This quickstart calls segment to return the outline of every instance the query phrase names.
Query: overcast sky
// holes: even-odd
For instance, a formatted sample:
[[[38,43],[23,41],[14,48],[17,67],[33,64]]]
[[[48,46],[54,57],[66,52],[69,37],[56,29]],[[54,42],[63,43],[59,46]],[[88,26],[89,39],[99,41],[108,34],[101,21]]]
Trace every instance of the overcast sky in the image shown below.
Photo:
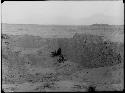
[[[111,24],[117,24],[119,25],[124,24],[124,7],[122,1],[67,1],[41,1],[31,2],[33,1],[28,2],[24,1],[21,2],[17,1],[10,1],[12,2],[7,1],[2,4],[2,21],[3,23],[22,24],[48,24],[67,25],[87,25],[96,23]]]

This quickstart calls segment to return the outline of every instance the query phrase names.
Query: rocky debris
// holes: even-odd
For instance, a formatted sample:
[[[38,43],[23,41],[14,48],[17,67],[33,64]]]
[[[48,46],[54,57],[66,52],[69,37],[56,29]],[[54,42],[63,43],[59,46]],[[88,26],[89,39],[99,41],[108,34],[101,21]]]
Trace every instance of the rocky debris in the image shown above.
[[[6,34],[2,34],[1,37],[1,39],[9,39],[9,36]]]
[[[89,86],[88,88],[88,92],[95,92],[96,90],[95,91],[96,87],[94,86]]]

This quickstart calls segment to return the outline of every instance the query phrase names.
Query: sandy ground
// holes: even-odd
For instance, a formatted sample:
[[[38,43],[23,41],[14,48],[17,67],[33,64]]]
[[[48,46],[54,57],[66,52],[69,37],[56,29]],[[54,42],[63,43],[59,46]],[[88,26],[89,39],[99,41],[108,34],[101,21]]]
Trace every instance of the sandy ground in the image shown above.
[[[66,61],[63,63],[58,63],[56,62],[57,58],[46,57],[47,51],[44,56],[43,54],[35,56],[37,54],[38,48],[30,49],[25,49],[20,47],[16,47],[14,45],[8,46],[8,47],[13,50],[10,51],[22,51],[15,54],[11,54],[10,52],[10,59],[12,60],[16,60],[13,58],[11,58],[11,55],[18,55],[18,56],[20,59],[19,60],[24,57],[24,58],[26,62],[30,61],[29,62],[33,60],[36,63],[33,65],[29,64],[25,64],[24,66],[27,70],[26,72],[32,76],[34,76],[30,78],[35,81],[33,82],[26,82],[28,81],[21,83],[7,84],[3,83],[2,85],[2,89],[6,92],[41,92],[46,91],[44,92],[54,91],[58,92],[59,91],[88,91],[88,88],[90,85],[95,86],[97,91],[114,91],[114,90],[118,91],[122,91],[124,87],[124,77],[123,64],[120,65],[120,64],[110,67],[104,67],[89,69],[82,68],[81,66],[76,63],[68,61]],[[5,54],[9,51],[5,49],[4,49],[6,45],[3,45],[3,49]],[[6,64],[3,65],[3,70],[4,70],[9,68],[6,68]],[[3,61],[7,62],[4,57],[4,59]],[[42,79],[37,81],[37,77],[39,80],[39,78]],[[42,51],[45,52],[46,50]],[[18,61],[21,62],[23,62],[22,61]],[[27,56],[28,54],[28,58]]]
[[[57,74],[60,80],[52,82],[51,81],[47,82],[40,82],[30,83],[26,82],[21,84],[3,84],[2,87],[6,92],[12,91],[19,92],[28,92],[35,91],[33,92],[48,91],[87,91],[89,85],[94,85],[96,86],[96,90],[101,91],[110,91],[114,90],[118,91],[122,91],[124,87],[122,86],[124,86],[123,79],[124,81],[123,74],[123,69],[120,69],[116,71],[109,72],[105,73],[107,72],[104,70],[108,70],[105,68],[89,69],[84,69],[81,71],[76,72],[73,74],[66,77],[65,75],[58,75],[58,73],[60,72],[53,70],[55,69],[49,68],[34,68],[34,71],[29,70],[33,73],[32,74],[38,73],[40,70],[40,73],[44,74],[49,73],[53,73]],[[118,73],[122,72],[121,73],[121,74]],[[111,69],[107,69],[109,70]]]

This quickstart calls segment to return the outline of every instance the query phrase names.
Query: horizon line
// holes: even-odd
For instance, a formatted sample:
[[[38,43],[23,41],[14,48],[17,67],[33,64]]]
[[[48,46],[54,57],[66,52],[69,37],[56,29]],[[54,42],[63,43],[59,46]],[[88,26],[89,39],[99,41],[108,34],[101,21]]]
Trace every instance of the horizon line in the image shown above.
[[[72,25],[68,24],[28,24],[22,23],[24,24],[20,23],[19,24],[17,23],[2,23],[0,24],[5,24],[18,25],[43,25],[48,26],[46,25],[50,26],[49,25],[62,26],[87,26],[94,25],[92,26],[97,25],[108,25],[106,26],[110,25],[108,26],[113,25],[123,25],[124,27],[124,24],[109,24],[101,23],[103,24],[99,23],[89,24],[84,25],[86,24],[70,24]]]

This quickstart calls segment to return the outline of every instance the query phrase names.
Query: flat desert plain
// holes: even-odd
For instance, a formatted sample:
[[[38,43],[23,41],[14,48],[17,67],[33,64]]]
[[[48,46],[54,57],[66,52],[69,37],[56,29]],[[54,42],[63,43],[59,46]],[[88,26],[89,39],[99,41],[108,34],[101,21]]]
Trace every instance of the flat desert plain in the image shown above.
[[[67,91],[74,92],[83,91],[81,92],[90,91],[123,91],[124,87],[124,70],[123,72],[124,66],[124,30],[123,26],[119,25],[105,25],[101,24],[81,26],[51,25],[38,25],[10,24],[2,24],[2,36],[1,34],[2,42],[2,87],[3,91],[8,92],[52,92],[54,91],[59,92]],[[52,52],[56,53],[60,47],[61,53],[65,60],[60,61],[60,55],[52,56]]]

